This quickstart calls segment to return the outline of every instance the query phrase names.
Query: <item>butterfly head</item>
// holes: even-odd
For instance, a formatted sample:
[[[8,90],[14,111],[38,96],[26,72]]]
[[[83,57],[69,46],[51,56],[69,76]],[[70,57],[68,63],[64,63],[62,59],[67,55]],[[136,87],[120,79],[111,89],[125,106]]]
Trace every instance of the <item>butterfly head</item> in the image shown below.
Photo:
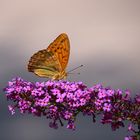
[[[68,74],[64,71],[60,72],[56,74],[52,77],[52,80],[57,80],[66,79],[67,75]]]

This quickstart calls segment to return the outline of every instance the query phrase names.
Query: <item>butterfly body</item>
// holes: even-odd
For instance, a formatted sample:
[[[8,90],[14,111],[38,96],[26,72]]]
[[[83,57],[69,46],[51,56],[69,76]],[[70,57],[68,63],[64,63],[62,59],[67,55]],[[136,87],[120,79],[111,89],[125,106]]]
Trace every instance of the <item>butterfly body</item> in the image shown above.
[[[49,78],[53,80],[57,80],[64,79],[67,77],[66,68],[68,62],[70,51],[70,45],[68,37],[65,33],[62,33],[49,45],[47,49],[41,50],[36,53],[30,58],[28,66],[28,71],[31,72],[32,72],[41,77]]]
[[[56,80],[59,79],[57,80],[66,79],[67,75],[68,74],[64,71],[60,72],[56,74],[54,74],[54,77],[53,75],[52,80]]]

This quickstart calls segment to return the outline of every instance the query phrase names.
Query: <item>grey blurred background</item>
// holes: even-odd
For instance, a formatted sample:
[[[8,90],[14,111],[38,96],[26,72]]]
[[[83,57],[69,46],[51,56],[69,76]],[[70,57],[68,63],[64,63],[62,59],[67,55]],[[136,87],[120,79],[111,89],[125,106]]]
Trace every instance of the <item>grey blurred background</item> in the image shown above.
[[[77,122],[77,130],[75,131],[68,130],[64,127],[57,130],[52,129],[48,127],[48,121],[44,118],[38,118],[31,115],[22,115],[17,112],[14,116],[11,116],[6,106],[11,102],[7,102],[4,94],[2,88],[6,86],[7,82],[17,75],[29,81],[42,81],[44,80],[27,71],[27,63],[32,54],[47,47],[59,34],[63,32],[67,33],[70,39],[71,47],[71,51],[68,69],[69,70],[79,65],[83,64],[85,66],[76,71],[82,73],[79,75],[72,75],[68,78],[73,81],[82,81],[90,87],[91,86],[97,83],[101,83],[105,86],[110,86],[113,88],[127,89],[131,90],[132,96],[140,92],[140,64],[139,66],[140,58],[140,0],[10,0],[0,0],[0,78],[1,76],[0,85],[1,89],[0,100],[0,140],[53,140],[57,139],[66,140],[86,140],[84,139],[93,140],[91,139],[98,140],[104,139],[113,140],[123,140],[125,135],[127,134],[127,129],[120,129],[112,133],[110,126],[104,126],[99,123],[99,121],[95,124],[92,123],[92,118],[86,117],[79,115]]]

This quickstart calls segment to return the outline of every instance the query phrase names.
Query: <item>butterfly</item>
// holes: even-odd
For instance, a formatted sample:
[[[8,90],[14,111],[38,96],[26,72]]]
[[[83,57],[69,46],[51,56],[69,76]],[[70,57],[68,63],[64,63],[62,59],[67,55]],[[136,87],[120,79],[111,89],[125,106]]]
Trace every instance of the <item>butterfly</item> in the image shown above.
[[[53,80],[56,80],[65,79],[67,76],[66,68],[68,63],[70,52],[70,44],[69,39],[66,33],[61,33],[48,47],[48,48],[41,50],[34,54],[30,59],[28,65],[28,71],[33,73],[41,77],[49,78]]]

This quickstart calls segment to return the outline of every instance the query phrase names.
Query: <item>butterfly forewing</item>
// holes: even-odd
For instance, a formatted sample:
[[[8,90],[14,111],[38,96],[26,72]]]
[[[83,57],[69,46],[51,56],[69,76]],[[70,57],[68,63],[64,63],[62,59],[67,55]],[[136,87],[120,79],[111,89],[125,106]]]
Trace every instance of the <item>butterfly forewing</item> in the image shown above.
[[[63,71],[66,67],[68,62],[70,51],[70,44],[68,36],[64,33],[61,34],[48,46],[47,51],[52,52],[56,55],[60,63],[61,68]]]
[[[47,49],[41,50],[36,53],[30,58],[28,66],[28,71],[33,72],[39,76],[42,77],[46,77],[51,78],[56,74],[60,72],[61,73],[66,67],[68,62],[70,50],[70,45],[68,37],[64,32],[63,34],[61,34],[49,45]]]

